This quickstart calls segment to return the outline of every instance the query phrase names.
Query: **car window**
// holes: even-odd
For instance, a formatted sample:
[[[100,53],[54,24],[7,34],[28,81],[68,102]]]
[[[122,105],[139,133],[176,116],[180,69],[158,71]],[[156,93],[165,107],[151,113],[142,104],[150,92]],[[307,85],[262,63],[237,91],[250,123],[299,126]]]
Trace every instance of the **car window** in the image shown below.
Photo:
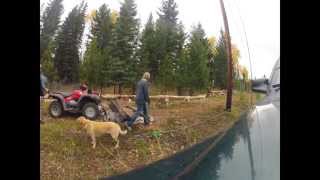
[[[280,68],[279,68],[275,70],[271,80],[271,84],[274,85],[280,84]]]
[[[273,71],[271,75],[270,82],[272,86],[275,85],[280,85],[280,59],[278,59],[273,69]]]

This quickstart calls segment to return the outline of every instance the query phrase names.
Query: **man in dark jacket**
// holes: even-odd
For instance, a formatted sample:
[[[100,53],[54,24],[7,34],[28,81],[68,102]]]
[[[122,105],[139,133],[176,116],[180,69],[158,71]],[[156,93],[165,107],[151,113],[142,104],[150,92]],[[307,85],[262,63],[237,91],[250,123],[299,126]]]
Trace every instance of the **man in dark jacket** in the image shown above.
[[[45,85],[46,81],[47,81],[45,76],[43,75],[41,65],[40,63],[40,123],[44,123],[43,118],[42,120],[43,102],[44,104],[43,99],[44,97],[48,91],[48,90]]]
[[[149,125],[150,121],[149,122],[148,109],[148,104],[150,104],[150,101],[148,89],[148,81],[150,78],[150,74],[147,72],[145,72],[141,80],[137,83],[136,92],[136,100],[137,110],[133,116],[128,120],[127,125],[128,129],[131,130],[131,127],[134,122],[138,116],[143,116],[144,118],[144,123],[145,125]]]

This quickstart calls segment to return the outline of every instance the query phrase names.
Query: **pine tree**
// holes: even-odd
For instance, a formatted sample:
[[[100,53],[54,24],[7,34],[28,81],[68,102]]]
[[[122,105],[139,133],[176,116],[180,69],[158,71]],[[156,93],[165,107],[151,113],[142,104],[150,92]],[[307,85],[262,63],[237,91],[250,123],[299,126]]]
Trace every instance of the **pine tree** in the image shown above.
[[[49,82],[58,81],[58,76],[56,68],[54,66],[54,60],[53,62],[54,53],[53,55],[54,49],[54,45],[53,41],[51,41],[48,46],[48,47],[43,54],[42,59],[42,68],[43,72],[47,77],[49,81]]]
[[[186,86],[188,74],[187,73],[187,52],[184,48],[185,40],[187,39],[187,35],[184,31],[184,27],[182,23],[181,21],[178,25],[177,43],[178,45],[178,55],[177,62],[175,62],[176,71],[175,73],[176,85],[177,91],[179,95],[182,95],[183,91],[187,86],[187,84]]]
[[[96,87],[98,83],[97,77],[99,65],[99,62],[101,58],[101,51],[99,51],[98,47],[97,43],[98,44],[96,39],[93,39],[90,43],[89,47],[87,47],[82,65],[82,70],[81,74],[83,75],[82,80],[86,81],[90,87]]]
[[[184,95],[184,94],[188,88],[189,84],[188,77],[189,79],[189,67],[190,67],[188,59],[188,52],[187,48],[183,48],[185,49],[182,49],[178,63],[176,82],[177,84],[177,94],[180,95]]]
[[[220,89],[224,89],[226,88],[227,76],[227,60],[226,43],[225,36],[223,31],[221,31],[221,33],[220,37],[218,41],[216,50],[217,50],[215,57],[214,55],[214,60],[213,64],[214,68],[214,77],[215,87],[222,88]]]
[[[176,35],[177,49],[177,56],[178,58],[176,59],[179,59],[182,54],[182,53],[186,39],[187,39],[187,34],[184,29],[184,27],[181,21],[180,22],[177,27],[178,31]]]
[[[89,37],[90,39],[95,38],[97,39],[97,42],[98,48],[103,49],[110,46],[111,42],[112,34],[112,23],[110,10],[107,5],[103,4],[96,12],[96,13],[93,17],[92,23],[91,26],[91,33]]]
[[[89,40],[91,39],[87,46],[88,46],[86,50],[83,64],[81,65],[81,69],[82,79],[84,79],[91,85],[89,86],[98,87],[101,89],[105,86],[111,84],[111,68],[112,56],[111,58],[112,32],[113,28],[112,23],[110,11],[104,3],[93,16],[92,19],[92,25],[91,32],[89,36]]]
[[[216,38],[213,36],[208,38],[209,52],[208,58],[209,58],[208,64],[209,72],[209,78],[210,88],[212,88],[214,84],[214,57],[216,54]]]
[[[110,84],[110,79],[109,64],[111,57],[110,58],[110,53],[109,51],[108,53],[106,49],[100,49],[98,43],[97,39],[93,39],[90,43],[90,45],[86,50],[83,63],[81,65],[81,80],[88,82],[89,86],[95,88],[100,88],[100,91],[106,85]]]
[[[47,49],[50,42],[53,39],[56,32],[59,26],[61,14],[62,14],[63,10],[62,0],[51,0],[48,4],[43,13],[40,20],[40,59],[41,59],[43,54]]]
[[[205,38],[205,33],[200,23],[195,27],[193,27],[193,29],[191,33],[190,40],[189,44],[187,44],[187,49],[188,55],[183,66],[185,69],[183,74],[181,75],[188,77],[183,79],[183,85],[187,87],[189,90],[189,94],[192,95],[195,91],[196,90],[202,90],[206,88],[207,88],[209,81],[209,70],[207,65],[208,63],[209,46],[206,36]]]
[[[139,67],[138,72],[138,76],[142,76],[142,72],[143,73],[147,71],[150,72],[151,76],[151,81],[153,81],[156,71],[157,73],[158,65],[156,59],[156,52],[157,48],[156,48],[154,43],[155,39],[155,28],[152,14],[150,14],[149,18],[142,33],[140,41],[141,42],[139,47],[139,61],[140,59],[138,66]]]
[[[115,83],[119,85],[119,90],[120,92],[123,85],[130,85],[134,84],[137,78],[137,65],[136,67],[137,61],[137,54],[136,54],[138,38],[139,28],[139,21],[136,17],[137,13],[136,6],[134,0],[125,0],[121,5],[119,17],[116,23],[115,27],[113,45],[113,57],[112,68],[114,71],[112,76]]]
[[[171,63],[171,61],[169,57],[169,55],[165,55],[164,59],[163,59],[161,64],[160,65],[159,70],[159,74],[158,83],[162,86],[162,90],[166,93],[167,93],[169,89],[174,87],[176,84],[176,79],[174,75],[173,76],[173,72],[174,66],[173,68],[173,63]]]
[[[73,83],[79,81],[79,62],[80,64],[79,49],[81,44],[85,23],[85,13],[87,6],[83,1],[80,5],[74,7],[64,22],[60,31],[57,38],[57,47],[54,60],[55,66],[58,71],[59,78],[65,83]]]
[[[209,79],[209,71],[208,67],[209,55],[210,49],[209,51],[209,46],[207,38],[205,37],[205,33],[201,25],[202,24],[199,24],[192,33],[191,43],[190,48],[191,46],[190,53],[190,57],[191,59],[194,63],[195,76],[193,76],[193,86],[191,87],[195,87],[201,90],[205,89],[208,87]]]
[[[158,83],[166,88],[165,89],[171,88],[175,86],[175,83],[171,82],[167,82],[168,79],[175,79],[176,72],[177,68],[177,63],[181,50],[181,46],[179,36],[179,30],[177,20],[178,11],[177,10],[177,6],[174,0],[167,0],[162,2],[162,6],[158,14],[159,18],[156,23],[156,35],[155,42],[157,49],[156,58],[158,62],[159,66],[158,74],[160,75],[157,79]]]

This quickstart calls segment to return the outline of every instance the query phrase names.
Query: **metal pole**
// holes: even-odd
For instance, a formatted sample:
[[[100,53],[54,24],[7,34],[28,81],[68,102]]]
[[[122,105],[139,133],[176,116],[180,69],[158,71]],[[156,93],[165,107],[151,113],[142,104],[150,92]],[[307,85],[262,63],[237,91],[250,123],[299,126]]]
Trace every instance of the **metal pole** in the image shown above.
[[[226,105],[226,109],[227,111],[231,111],[232,99],[233,78],[232,75],[233,70],[232,55],[231,40],[229,32],[228,22],[225,10],[223,1],[221,0],[220,0],[220,4],[221,6],[224,23],[226,36],[226,40],[227,54],[228,59],[227,78],[227,94]]]

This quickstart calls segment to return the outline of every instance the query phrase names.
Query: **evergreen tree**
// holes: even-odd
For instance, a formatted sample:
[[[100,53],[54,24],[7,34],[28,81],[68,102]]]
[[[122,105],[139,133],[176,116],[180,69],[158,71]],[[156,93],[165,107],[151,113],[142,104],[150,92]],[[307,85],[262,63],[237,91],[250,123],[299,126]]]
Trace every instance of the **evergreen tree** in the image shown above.
[[[190,64],[189,66],[188,56],[188,52],[187,48],[183,48],[185,49],[182,49],[178,63],[177,74],[176,80],[177,86],[177,94],[180,95],[184,95],[184,91],[185,93],[188,88],[189,84],[189,79],[188,79],[190,74],[189,70]]]
[[[86,50],[83,63],[81,65],[81,80],[88,82],[89,86],[95,88],[100,88],[100,91],[106,85],[110,84],[110,79],[111,81],[110,74],[109,63],[111,58],[110,56],[110,52],[107,51],[107,49],[103,49],[99,48],[98,42],[97,39],[93,39],[90,43],[90,45]]]
[[[155,39],[155,29],[152,14],[150,14],[149,18],[142,33],[140,41],[141,42],[139,47],[139,61],[140,59],[138,66],[139,67],[138,72],[138,76],[142,76],[142,72],[143,73],[147,71],[150,72],[151,78],[151,82],[154,78],[154,76],[157,71],[158,65],[156,59],[156,52],[157,48],[154,43]]]
[[[50,42],[53,38],[60,22],[60,18],[63,11],[63,9],[62,0],[51,0],[48,4],[43,13],[40,20],[40,59],[41,59],[43,54],[47,49]]]
[[[221,88],[224,89],[226,88],[227,76],[227,60],[226,41],[225,36],[223,31],[221,31],[221,34],[217,44],[216,52],[217,51],[215,56],[214,57],[213,65],[214,67],[214,77],[215,87]]]
[[[171,63],[169,55],[165,55],[164,60],[163,58],[161,65],[160,63],[159,71],[159,75],[158,82],[161,86],[163,91],[166,93],[167,93],[169,89],[174,87],[176,84],[176,79],[173,73],[173,68],[174,70],[173,63]]]
[[[99,66],[99,62],[102,57],[101,52],[98,48],[98,44],[96,39],[93,39],[90,43],[90,44],[87,48],[85,53],[83,62],[81,66],[81,72],[82,76],[81,80],[88,82],[89,87],[93,87],[97,86],[98,82],[97,78]]]
[[[111,82],[111,68],[112,56],[111,58],[112,32],[113,28],[111,19],[111,15],[110,11],[104,3],[93,16],[92,19],[92,23],[91,32],[89,36],[89,40],[91,39],[87,46],[88,46],[85,53],[84,62],[81,67],[82,80],[83,78],[91,85],[89,86],[98,87],[101,89],[106,85],[109,85]]]
[[[159,66],[158,72],[159,76],[157,79],[160,84],[166,88],[174,87],[175,85],[174,81],[170,82],[166,81],[170,79],[175,79],[176,72],[177,68],[177,63],[181,50],[181,42],[179,38],[179,30],[177,20],[178,11],[177,10],[177,6],[174,0],[166,0],[162,2],[162,6],[158,14],[159,18],[156,23],[156,35],[155,42],[157,49],[156,58],[158,62]]]
[[[190,40],[189,44],[187,44],[187,51],[188,55],[184,61],[182,65],[183,70],[179,71],[183,77],[178,79],[182,80],[182,86],[189,88],[189,94],[192,95],[195,90],[201,90],[207,88],[209,80],[209,70],[207,65],[208,63],[209,45],[207,39],[206,39],[204,30],[202,28],[201,24],[198,24],[198,26],[194,27],[191,33]]]
[[[214,57],[216,54],[216,38],[213,36],[208,38],[209,52],[209,56],[208,54],[209,59],[208,63],[209,73],[209,78],[210,88],[212,88],[214,84],[213,85],[214,77]]]
[[[54,66],[54,60],[53,62],[54,53],[53,55],[54,49],[54,45],[53,41],[51,41],[48,46],[48,47],[43,54],[42,59],[42,69],[44,73],[47,77],[49,81],[49,82],[58,81],[58,76],[56,68]]]
[[[209,72],[207,64],[208,63],[209,47],[207,39],[205,36],[205,33],[200,23],[198,26],[194,28],[192,32],[191,31],[190,46],[189,44],[190,51],[189,49],[190,57],[189,55],[191,65],[190,69],[192,73],[190,76],[191,83],[190,86],[191,93],[192,92],[197,88],[199,91],[208,87],[209,77]]]
[[[183,89],[187,87],[187,84],[186,86],[188,76],[187,71],[187,52],[184,48],[185,41],[187,37],[187,35],[184,31],[184,27],[182,24],[182,22],[181,21],[178,25],[177,43],[178,45],[178,62],[175,62],[176,71],[175,72],[176,86],[178,94],[181,95],[183,91]]]
[[[79,65],[80,61],[79,52],[79,47],[80,49],[85,23],[85,12],[87,7],[86,3],[82,2],[81,4],[74,7],[64,22],[60,31],[57,38],[57,46],[54,60],[55,66],[58,72],[59,78],[65,83],[73,83],[79,81]]]
[[[136,67],[137,61],[136,49],[137,51],[137,41],[139,30],[139,21],[136,17],[137,13],[136,6],[134,0],[125,0],[121,5],[119,17],[117,21],[115,26],[113,46],[113,57],[112,68],[114,71],[112,75],[114,82],[119,85],[119,91],[121,91],[121,85],[134,85],[137,78],[137,65]]]
[[[177,59],[179,59],[183,52],[182,51],[184,47],[185,41],[187,38],[187,34],[184,29],[184,27],[181,21],[180,22],[178,25],[178,31],[176,36],[177,40],[176,38],[177,46]]]
[[[94,16],[93,17],[91,27],[91,34],[89,35],[89,39],[96,38],[97,40],[97,42],[98,48],[103,49],[110,46],[111,42],[112,34],[112,23],[110,9],[106,6],[108,5],[103,4],[98,10]]]

